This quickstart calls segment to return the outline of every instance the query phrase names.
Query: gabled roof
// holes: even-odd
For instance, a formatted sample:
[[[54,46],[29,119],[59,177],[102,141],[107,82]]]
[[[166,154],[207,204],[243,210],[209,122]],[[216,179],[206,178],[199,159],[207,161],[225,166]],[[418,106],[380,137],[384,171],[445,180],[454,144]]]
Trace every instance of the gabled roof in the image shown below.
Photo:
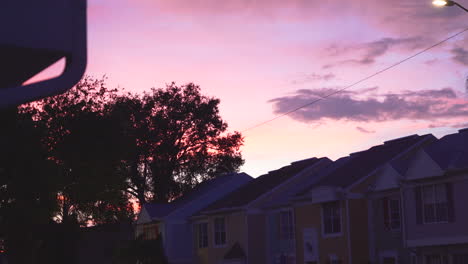
[[[328,176],[329,175],[335,170],[339,168],[345,164],[350,160],[350,156],[346,156],[338,159],[319,172],[316,178],[321,179]],[[319,180],[317,181],[313,181],[307,184],[304,184],[300,190],[296,192],[295,196],[301,196],[309,192],[312,187],[318,184]]]
[[[294,176],[306,168],[313,165],[322,159],[314,158],[294,162],[289,165],[260,176],[226,196],[224,198],[213,203],[201,211],[210,211],[227,208],[236,208],[248,205],[249,203],[254,201],[261,196],[275,188]]]
[[[301,196],[307,193],[314,186],[333,186],[345,188],[348,187],[362,179],[386,163],[391,161],[414,146],[419,144],[431,138],[436,139],[433,135],[428,134],[423,136],[413,135],[392,140],[386,141],[381,145],[374,146],[369,149],[351,154],[336,161],[323,172],[328,174],[315,183],[309,186],[302,191],[297,193],[297,196]]]
[[[198,185],[193,189],[184,195],[171,202],[167,203],[150,203],[144,204],[144,207],[152,219],[162,218],[182,207],[186,204],[196,199],[210,191],[226,183],[235,177],[251,177],[245,173],[228,173],[209,180],[203,182]]]
[[[465,128],[454,134],[447,135],[430,145],[424,148],[424,150],[439,166],[443,171],[464,169],[468,169],[468,128]]]
[[[320,158],[321,162],[317,162],[312,166],[303,170],[297,174],[297,176],[302,175],[306,177],[302,177],[299,183],[292,186],[288,186],[287,189],[272,198],[267,202],[262,205],[262,209],[271,209],[278,208],[290,205],[292,198],[300,191],[304,190],[304,186],[309,186],[318,181],[327,174],[323,172],[329,171],[329,169],[334,163],[330,159],[325,157],[326,158]]]
[[[144,206],[147,212],[151,218],[152,219],[160,218],[165,216],[171,212],[175,209],[175,206],[171,203],[163,203],[153,202],[155,203],[150,203],[144,204]]]

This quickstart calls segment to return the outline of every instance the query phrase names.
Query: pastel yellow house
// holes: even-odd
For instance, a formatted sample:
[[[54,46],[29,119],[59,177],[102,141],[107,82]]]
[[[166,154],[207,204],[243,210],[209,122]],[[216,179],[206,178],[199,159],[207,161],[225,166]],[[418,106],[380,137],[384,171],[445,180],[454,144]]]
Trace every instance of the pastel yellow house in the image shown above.
[[[311,176],[332,162],[327,158],[312,158],[306,160],[298,161],[257,178],[199,212],[192,217],[193,231],[194,258],[193,263],[206,264],[243,263],[258,264],[267,263],[270,258],[268,251],[269,227],[267,220],[270,212],[266,207],[280,197],[288,196],[292,189],[296,190],[298,186],[302,186]],[[282,215],[284,219],[282,227],[277,225],[276,229],[281,230],[286,240],[291,240],[293,222],[292,214],[285,211]]]
[[[295,225],[296,263],[307,264],[368,264],[371,259],[371,243],[373,234],[369,234],[369,213],[367,193],[375,185],[378,173],[385,173],[389,163],[397,159],[402,159],[435,139],[432,135],[418,136],[414,135],[385,142],[385,143],[340,159],[320,172],[319,180],[306,187],[295,195],[291,201],[294,212]]]

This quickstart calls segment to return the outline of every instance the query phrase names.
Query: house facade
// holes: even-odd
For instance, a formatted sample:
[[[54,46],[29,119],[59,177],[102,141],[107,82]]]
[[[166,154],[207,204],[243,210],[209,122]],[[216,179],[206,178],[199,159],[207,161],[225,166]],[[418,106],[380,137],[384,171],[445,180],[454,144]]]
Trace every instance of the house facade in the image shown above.
[[[455,133],[445,136],[419,152],[409,168],[405,176],[405,182],[402,188],[404,217],[405,224],[404,243],[410,252],[412,264],[463,264],[468,263],[468,209],[467,205],[468,199],[468,128]]]
[[[223,175],[203,183],[187,194],[180,198],[170,203],[152,203],[144,205],[136,221],[136,236],[143,236],[144,239],[154,239],[161,234],[165,252],[170,264],[184,264],[192,263],[193,250],[192,231],[192,225],[189,218],[198,211],[212,203],[224,197],[252,180],[252,177],[244,173],[232,173]]]
[[[290,191],[308,180],[312,174],[331,163],[328,158],[313,158],[296,162],[277,170],[261,176],[217,202],[209,206],[192,217],[194,227],[199,231],[194,235],[195,245],[194,263],[206,264],[217,263],[267,263],[271,257],[269,237],[281,225],[268,224],[270,214],[276,214],[283,217],[283,221],[290,221],[285,225],[289,228],[293,226],[293,220],[291,210],[273,210],[269,207],[277,200],[288,195]],[[294,231],[284,229],[281,234],[286,234],[290,237]],[[281,256],[273,254],[275,258]]]
[[[395,160],[404,159],[422,147],[434,141],[435,137],[428,135],[420,136],[414,135],[408,137],[387,141],[381,145],[373,147],[367,150],[351,154],[350,156],[339,159],[322,173],[326,174],[321,179],[297,194],[294,205],[296,224],[297,263],[315,264],[322,263],[338,264],[365,263],[370,263],[373,259],[370,252],[375,245],[375,240],[372,240],[369,230],[371,215],[369,211],[368,193],[375,184],[380,175],[388,173],[389,164]]]
[[[468,149],[468,128],[438,139],[431,135],[416,135],[390,140],[366,150],[350,154],[333,162],[327,158],[313,158],[296,162],[251,180],[246,178],[244,182],[233,187],[227,180],[197,193],[217,193],[208,200],[202,195],[193,194],[174,204],[147,204],[139,217],[136,234],[142,234],[149,239],[161,232],[166,252],[173,263],[222,264],[371,264],[468,264]]]
[[[370,256],[373,263],[395,264],[399,263],[430,264],[434,263],[447,264],[468,263],[468,246],[466,236],[468,229],[468,215],[463,201],[468,201],[468,180],[467,176],[468,162],[468,131],[462,129],[459,133],[448,135],[425,146],[405,157],[405,159],[393,162],[386,168],[385,172],[378,177],[369,196],[369,222]]]

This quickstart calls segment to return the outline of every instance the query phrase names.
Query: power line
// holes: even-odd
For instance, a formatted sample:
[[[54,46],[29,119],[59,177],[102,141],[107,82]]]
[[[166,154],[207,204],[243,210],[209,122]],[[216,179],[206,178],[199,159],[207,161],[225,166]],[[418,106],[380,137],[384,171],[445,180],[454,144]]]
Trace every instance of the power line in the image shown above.
[[[271,122],[282,117],[286,116],[299,110],[303,108],[314,104],[322,100],[344,91],[375,76],[380,74],[393,68],[415,57],[438,46],[451,39],[456,37],[464,32],[468,31],[468,27],[461,31],[444,39],[444,40],[438,42],[412,55],[385,68],[376,72],[349,85],[345,87],[334,91],[321,97],[314,100],[306,104],[302,105],[287,112],[253,126],[250,127],[241,131],[241,133],[251,130]]]

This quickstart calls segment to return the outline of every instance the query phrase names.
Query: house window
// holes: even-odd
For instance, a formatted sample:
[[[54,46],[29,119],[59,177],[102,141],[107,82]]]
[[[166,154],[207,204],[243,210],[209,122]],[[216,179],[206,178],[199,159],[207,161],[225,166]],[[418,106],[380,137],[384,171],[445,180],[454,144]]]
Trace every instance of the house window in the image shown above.
[[[157,238],[159,232],[158,227],[157,225],[153,224],[151,225],[147,225],[143,226],[143,239],[146,240],[153,240]]]
[[[201,223],[199,224],[198,225],[198,247],[200,248],[204,248],[208,247],[208,223]]]
[[[294,239],[294,225],[292,211],[288,210],[289,211],[284,211],[280,212],[280,238],[284,240],[289,240]]]
[[[226,237],[225,222],[225,218],[215,218],[214,221],[214,235],[215,245],[225,245],[226,243]]]
[[[455,264],[468,264],[468,254],[456,254],[452,256],[452,261],[453,259],[452,263]]]
[[[342,264],[341,258],[340,260],[339,257],[335,255],[330,255],[329,258],[329,263],[332,264]]]
[[[426,255],[425,258],[425,264],[448,264],[448,259],[446,255]]]
[[[397,199],[390,199],[384,198],[383,201],[384,223],[385,227],[388,229],[395,230],[399,230],[401,225],[400,206],[400,201]]]
[[[430,185],[422,187],[422,203],[423,215],[424,223],[439,223],[448,222],[448,202],[447,189],[445,184],[438,184],[436,185]]]
[[[341,233],[341,212],[339,200],[335,202],[325,203],[322,206],[322,218],[323,230],[324,234],[336,234]]]
[[[278,256],[278,261],[277,259],[276,263],[281,264],[292,264],[296,263],[296,259],[294,255],[286,254],[283,253]]]

